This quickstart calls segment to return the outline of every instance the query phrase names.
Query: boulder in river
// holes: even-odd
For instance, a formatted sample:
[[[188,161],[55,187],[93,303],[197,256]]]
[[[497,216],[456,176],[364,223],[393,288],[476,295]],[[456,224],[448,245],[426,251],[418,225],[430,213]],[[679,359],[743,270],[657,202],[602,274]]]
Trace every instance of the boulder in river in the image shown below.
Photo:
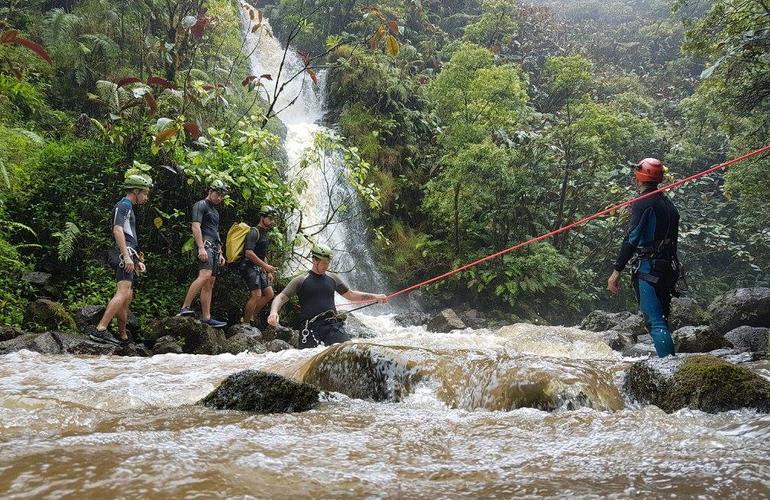
[[[266,414],[271,413],[283,413],[308,411],[319,403],[319,390],[311,385],[292,381],[278,375],[254,370],[245,370],[229,376],[212,392],[198,403],[214,409],[246,411]]]
[[[703,353],[726,347],[730,345],[722,336],[717,334],[708,326],[685,326],[673,332],[672,335],[676,353]]]
[[[466,326],[453,309],[444,309],[437,315],[431,319],[427,325],[427,330],[433,332],[447,333],[454,330],[466,329]]]
[[[309,361],[302,380],[326,390],[345,394],[353,398],[380,401],[400,401],[421,378],[416,366],[409,366],[379,351],[377,346],[347,342],[331,346]]]
[[[397,324],[401,326],[405,326],[426,325],[431,319],[431,315],[427,313],[420,311],[410,311],[405,313],[401,313],[394,316],[394,320]]]
[[[716,298],[709,307],[709,312],[712,317],[710,325],[714,332],[722,335],[740,326],[770,327],[770,287],[758,287],[756,288],[744,288],[732,290]]]
[[[724,337],[727,341],[731,343],[736,350],[743,352],[768,352],[768,333],[770,329],[759,327],[742,326],[728,332]]]
[[[60,330],[77,331],[77,325],[73,318],[62,304],[48,299],[38,299],[29,303],[25,311],[23,323],[26,329],[37,331],[43,331]]]
[[[44,354],[56,354],[95,355],[145,356],[150,355],[142,345],[132,344],[121,346],[110,344],[97,343],[82,335],[65,332],[52,331],[38,334],[28,333],[0,343],[0,355],[21,350],[27,350]]]
[[[293,349],[294,347],[287,342],[279,339],[274,339],[266,345],[267,350],[271,352],[279,352],[285,350]]]
[[[86,333],[89,327],[97,325],[106,309],[106,305],[91,305],[78,308],[73,311],[73,317],[81,333]],[[139,342],[141,333],[141,325],[139,320],[133,312],[129,310],[127,322],[127,329],[132,340]]]
[[[182,354],[183,350],[182,346],[183,342],[169,335],[167,335],[156,340],[152,348],[153,355],[168,354]]]
[[[262,336],[246,329],[241,329],[238,333],[228,338],[224,343],[222,347],[222,352],[237,354],[243,352],[249,352],[259,354],[266,352],[266,346],[261,342]],[[259,330],[255,329],[258,334]]]
[[[604,331],[599,333],[604,341],[614,350],[621,352],[633,346],[636,342],[636,336],[633,335],[627,332],[623,332],[614,330]]]
[[[248,337],[253,338],[259,341],[263,341],[263,335],[261,331],[257,328],[249,324],[242,323],[238,323],[228,328],[225,335],[228,339],[232,337],[237,335],[242,334]]]
[[[579,327],[581,330],[585,330],[599,332],[603,332],[612,330],[633,335],[642,335],[646,333],[646,327],[642,316],[625,311],[614,313],[601,310],[595,310],[590,313],[584,318]]]
[[[725,360],[706,355],[680,355],[663,358],[653,358],[635,363],[626,371],[625,388],[631,396],[642,403],[655,405],[669,413],[684,408],[689,408],[711,413],[747,408],[765,412],[770,411],[770,382],[746,367],[735,365]]]
[[[200,322],[196,318],[175,316],[160,319],[155,321],[151,330],[148,335],[148,341],[153,345],[157,339],[168,336],[181,341],[183,352],[190,354],[218,354],[223,351],[223,347],[226,339],[222,330],[213,328]]]
[[[710,317],[708,313],[698,302],[691,298],[685,297],[673,297],[671,303],[671,311],[668,319],[671,330],[676,330],[685,326],[697,326],[704,325],[709,323]]]
[[[376,337],[376,332],[371,328],[362,322],[359,318],[352,314],[348,314],[345,320],[345,327],[346,331],[350,336],[352,338],[364,338],[364,339]]]
[[[626,357],[656,357],[657,353],[654,346],[650,343],[645,343],[639,342],[631,346],[627,347],[622,350],[622,355]]]
[[[21,336],[27,333],[15,327],[9,326],[2,326],[0,329],[0,342],[8,341]]]

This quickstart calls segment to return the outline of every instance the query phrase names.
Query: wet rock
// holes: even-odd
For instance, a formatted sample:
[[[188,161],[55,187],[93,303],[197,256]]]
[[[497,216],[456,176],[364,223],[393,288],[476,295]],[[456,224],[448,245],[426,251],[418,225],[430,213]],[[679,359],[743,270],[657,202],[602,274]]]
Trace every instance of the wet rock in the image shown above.
[[[708,324],[710,318],[708,312],[699,304],[694,299],[686,297],[673,297],[671,303],[671,311],[668,319],[671,329],[674,330],[687,326],[698,326]]]
[[[21,279],[26,282],[37,287],[45,287],[51,284],[53,276],[52,274],[43,272],[32,271],[23,274]]]
[[[0,327],[0,342],[7,341],[16,338],[25,334],[24,331],[15,327],[5,326]]]
[[[154,355],[174,353],[175,354],[182,354],[183,352],[181,341],[171,336],[164,336],[158,339],[157,339],[152,349],[152,354]]]
[[[222,350],[226,339],[222,330],[212,328],[191,317],[183,317],[175,316],[156,320],[147,339],[152,345],[156,340],[166,336],[170,336],[175,339],[181,341],[183,352],[190,354],[219,354]]]
[[[240,323],[234,325],[227,329],[226,334],[226,338],[230,338],[243,333],[244,336],[257,339],[258,341],[262,341],[263,337],[262,332],[257,328],[248,324]]]
[[[81,333],[86,333],[89,327],[97,325],[105,311],[106,305],[90,305],[73,310],[73,317]],[[127,330],[130,336],[133,341],[141,341],[141,324],[139,320],[132,311],[129,310],[127,321]]]
[[[747,363],[760,360],[767,358],[767,353],[759,352],[743,352],[733,349],[726,348],[712,351],[709,352],[708,355],[717,357],[725,360],[731,363],[736,364]]]
[[[676,353],[703,353],[729,346],[729,343],[721,336],[714,333],[709,326],[688,326],[675,330],[672,334]]]
[[[657,353],[653,345],[644,343],[637,343],[627,348],[622,351],[622,355],[625,357],[656,357]]]
[[[229,376],[212,392],[198,403],[204,406],[222,410],[233,410],[253,412],[265,414],[272,413],[284,413],[308,411],[319,403],[319,390],[311,385],[294,382],[277,375],[254,370],[245,370]]]
[[[394,318],[394,320],[398,325],[403,326],[413,326],[426,325],[431,319],[431,315],[427,313],[420,311],[413,311],[405,313],[397,314]]]
[[[647,334],[643,334],[645,335],[641,335],[637,336],[637,342],[643,344],[654,345],[651,335]]]
[[[113,354],[118,347],[113,344],[103,344],[95,342],[81,335],[67,332],[47,332],[39,334],[31,333],[0,343],[0,355],[21,350],[27,350],[44,354],[60,354],[64,353],[80,355],[104,355]]]
[[[227,339],[222,348],[222,352],[234,354],[245,352],[249,352],[259,354],[266,352],[266,347],[261,341],[261,333],[256,335],[244,330]]]
[[[23,325],[30,330],[39,331],[65,330],[72,331],[77,331],[77,323],[62,304],[46,299],[38,299],[29,303],[25,311]]]
[[[758,287],[756,288],[743,288],[730,291],[716,298],[709,307],[709,312],[712,317],[710,325],[715,333],[722,335],[740,326],[770,327],[770,287]]]
[[[670,413],[686,407],[712,413],[747,408],[765,412],[770,411],[770,382],[749,369],[712,356],[702,355],[680,355],[672,357],[648,359],[636,363],[627,371],[624,384],[626,389],[632,397],[645,404],[653,404]]]
[[[284,350],[293,349],[294,347],[288,343],[284,341],[278,339],[274,339],[268,343],[266,347],[268,351],[273,352],[279,352]]]
[[[363,323],[359,318],[352,314],[348,314],[344,324],[347,332],[351,338],[372,338],[376,337],[376,332],[371,328]]]
[[[433,332],[447,333],[453,330],[465,329],[467,327],[452,309],[445,309],[431,319],[427,326],[427,330]]]
[[[274,339],[282,340],[288,343],[292,344],[292,340],[295,333],[292,329],[287,327],[280,326],[275,328]]]
[[[631,313],[626,311],[614,313],[601,310],[595,310],[590,313],[584,318],[579,327],[582,330],[601,332],[613,330],[618,332],[627,333],[634,335],[642,335],[646,333],[646,329],[644,321],[641,315]]]
[[[636,337],[629,333],[612,330],[604,332],[599,332],[602,338],[613,350],[622,352],[626,349],[631,348],[636,342]]]
[[[768,332],[770,331],[768,328],[743,326],[732,330],[724,336],[725,340],[731,343],[735,349],[741,352],[768,352]]]
[[[400,401],[421,378],[417,367],[412,365],[408,366],[378,351],[376,347],[360,343],[352,343],[348,342],[331,346],[315,357],[311,362],[303,378],[304,382],[312,384],[326,390],[345,394],[353,398],[380,401]]]

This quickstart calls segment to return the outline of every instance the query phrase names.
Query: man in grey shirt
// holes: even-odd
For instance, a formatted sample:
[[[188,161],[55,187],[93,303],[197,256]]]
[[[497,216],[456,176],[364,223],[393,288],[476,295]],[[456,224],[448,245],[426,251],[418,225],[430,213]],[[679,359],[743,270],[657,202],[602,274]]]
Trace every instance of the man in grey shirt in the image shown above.
[[[193,281],[189,288],[179,313],[180,316],[191,316],[195,314],[191,308],[192,302],[200,294],[201,312],[201,322],[216,328],[223,328],[227,323],[211,318],[210,310],[214,284],[220,269],[225,263],[219,231],[219,213],[215,207],[222,203],[228,191],[228,187],[222,180],[215,180],[209,188],[207,197],[194,204],[192,210],[192,232],[196,244],[199,263],[198,277]]]
[[[388,302],[385,294],[375,294],[351,290],[336,273],[327,272],[332,258],[332,251],[324,245],[314,245],[311,252],[313,264],[310,271],[293,279],[282,292],[275,297],[268,320],[269,325],[275,326],[279,324],[279,310],[294,295],[298,296],[301,308],[300,315],[302,330],[298,348],[311,348],[320,345],[330,345],[350,340],[343,323],[336,318],[335,292],[352,301],[376,301],[382,303]]]

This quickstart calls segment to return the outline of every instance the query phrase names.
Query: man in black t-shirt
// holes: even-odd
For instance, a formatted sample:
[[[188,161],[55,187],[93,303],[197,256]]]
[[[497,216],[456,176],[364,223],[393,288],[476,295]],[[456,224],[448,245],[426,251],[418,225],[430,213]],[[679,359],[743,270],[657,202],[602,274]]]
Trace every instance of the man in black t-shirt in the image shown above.
[[[289,301],[291,296],[297,295],[300,302],[301,331],[298,348],[311,348],[320,345],[330,345],[350,340],[343,323],[336,318],[335,292],[352,301],[376,301],[382,303],[388,302],[385,294],[375,294],[350,290],[336,273],[327,272],[332,256],[331,250],[324,245],[314,245],[311,251],[313,264],[311,271],[293,279],[282,292],[277,295],[272,305],[268,323],[273,326],[278,326],[280,318],[278,314],[282,306]]]
[[[227,185],[221,180],[215,180],[210,186],[207,197],[194,204],[192,210],[192,232],[196,244],[199,267],[198,277],[191,283],[179,313],[180,316],[191,316],[195,314],[191,308],[192,302],[200,294],[201,312],[201,322],[216,328],[223,328],[227,323],[211,318],[210,312],[214,283],[221,267],[225,263],[219,231],[219,213],[215,207],[222,203],[229,189]]]
[[[127,320],[129,307],[133,297],[133,285],[136,273],[145,272],[145,266],[140,257],[134,206],[146,203],[149,199],[149,192],[153,185],[152,180],[148,175],[139,173],[128,173],[124,179],[125,196],[113,207],[112,218],[112,233],[115,243],[109,254],[109,263],[115,269],[117,285],[115,294],[108,304],[99,323],[88,335],[92,340],[103,343],[124,344],[129,342],[127,331]],[[117,318],[118,326],[118,334],[117,339],[108,328],[113,318]]]
[[[274,297],[272,285],[275,269],[267,260],[267,252],[269,243],[268,232],[273,225],[275,212],[272,207],[266,206],[260,210],[260,221],[258,225],[252,228],[246,238],[244,245],[244,255],[238,263],[238,269],[240,274],[250,291],[250,296],[245,305],[242,321],[249,324],[255,315]]]

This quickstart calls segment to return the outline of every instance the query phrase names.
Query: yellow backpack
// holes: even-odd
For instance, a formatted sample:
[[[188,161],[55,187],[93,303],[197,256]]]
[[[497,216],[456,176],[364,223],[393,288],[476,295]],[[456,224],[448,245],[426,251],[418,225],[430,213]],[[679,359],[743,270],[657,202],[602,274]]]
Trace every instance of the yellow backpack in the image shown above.
[[[245,223],[242,222],[233,224],[227,233],[226,242],[226,262],[230,264],[239,260],[244,252],[245,240],[252,228],[252,227]],[[259,238],[259,233],[257,233],[257,238]]]

